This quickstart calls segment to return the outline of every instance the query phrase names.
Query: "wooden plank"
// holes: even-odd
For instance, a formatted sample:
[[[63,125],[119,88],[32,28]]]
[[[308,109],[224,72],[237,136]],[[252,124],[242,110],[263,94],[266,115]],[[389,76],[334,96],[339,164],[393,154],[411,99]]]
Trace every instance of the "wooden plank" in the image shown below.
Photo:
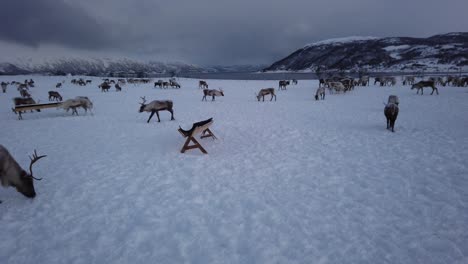
[[[49,103],[47,104],[37,104],[25,105],[21,105],[15,106],[14,110],[17,111],[23,111],[41,109],[57,107],[61,105],[61,103]]]
[[[207,152],[195,138],[196,134],[201,134],[201,138],[211,137],[216,140],[216,137],[209,128],[213,122],[213,121],[210,122],[200,127],[195,128],[193,132],[188,136],[182,133],[182,132],[179,127],[178,131],[181,133],[182,136],[187,138],[181,150],[181,153],[183,153],[187,150],[192,149],[196,149],[196,148],[200,149],[201,152],[205,154],[209,154]],[[190,144],[191,142],[195,143],[191,146]]]

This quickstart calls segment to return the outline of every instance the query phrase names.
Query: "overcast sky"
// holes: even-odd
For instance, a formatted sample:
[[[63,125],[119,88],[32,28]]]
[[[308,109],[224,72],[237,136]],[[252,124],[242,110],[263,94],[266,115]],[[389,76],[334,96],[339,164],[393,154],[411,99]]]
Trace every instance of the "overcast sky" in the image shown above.
[[[73,53],[113,54],[148,60],[167,61],[178,61],[204,65],[269,64],[287,55],[306,44],[329,38],[352,36],[404,36],[425,37],[442,33],[468,31],[468,0],[279,0],[169,0],[165,1],[149,0],[0,0],[0,49],[12,56],[11,47],[19,47],[46,56],[55,50]]]

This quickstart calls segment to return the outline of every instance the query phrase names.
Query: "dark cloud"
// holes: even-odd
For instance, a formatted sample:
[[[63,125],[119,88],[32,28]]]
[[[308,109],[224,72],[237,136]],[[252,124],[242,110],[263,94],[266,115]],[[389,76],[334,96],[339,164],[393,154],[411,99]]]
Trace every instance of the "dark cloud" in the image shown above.
[[[5,41],[16,42],[29,46],[37,46],[45,43],[58,44],[74,48],[95,49],[105,48],[112,46],[112,39],[102,24],[98,23],[97,19],[88,15],[84,9],[65,2],[62,0],[0,0],[0,16],[3,20],[0,24],[0,39]]]
[[[255,1],[247,0],[174,0],[168,1],[140,0],[0,0],[0,15],[8,22],[0,25],[0,38],[29,45],[39,45],[45,43],[53,43],[74,48],[99,49],[147,59],[171,61],[175,60],[203,64],[225,64],[270,63],[285,56],[308,43],[329,38],[361,35],[381,37],[390,36],[404,36],[425,37],[436,34],[458,31],[466,31],[468,27],[468,17],[464,14],[468,8],[468,0],[412,0],[352,0],[298,0],[282,1],[260,0]]]

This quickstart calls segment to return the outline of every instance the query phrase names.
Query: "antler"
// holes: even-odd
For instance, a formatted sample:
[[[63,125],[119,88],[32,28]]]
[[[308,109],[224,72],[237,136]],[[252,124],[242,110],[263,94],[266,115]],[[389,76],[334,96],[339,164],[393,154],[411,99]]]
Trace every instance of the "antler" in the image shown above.
[[[47,156],[48,155],[37,156],[37,154],[36,150],[34,150],[34,154],[31,156],[33,157],[29,156],[31,161],[29,168],[30,172],[30,177],[36,180],[42,180],[42,178],[36,178],[33,176],[32,169],[33,164],[40,159]]]
[[[144,101],[141,103],[140,104],[142,105],[146,103],[146,100],[144,95],[143,97],[139,97]]]

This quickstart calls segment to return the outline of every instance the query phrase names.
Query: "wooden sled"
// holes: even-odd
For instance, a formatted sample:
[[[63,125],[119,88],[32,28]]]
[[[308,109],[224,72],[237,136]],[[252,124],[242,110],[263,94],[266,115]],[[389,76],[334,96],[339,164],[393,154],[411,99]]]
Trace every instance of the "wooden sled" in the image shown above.
[[[178,130],[184,138],[187,138],[181,150],[181,153],[184,153],[186,150],[198,148],[202,153],[207,154],[209,154],[207,152],[196,139],[195,136],[199,134],[201,134],[200,138],[212,137],[213,139],[217,139],[215,135],[213,133],[209,128],[212,124],[213,122],[212,118],[206,120],[198,122],[193,124],[191,129],[189,130],[183,130],[180,126]],[[190,145],[190,141],[191,142],[195,143],[192,145]]]

